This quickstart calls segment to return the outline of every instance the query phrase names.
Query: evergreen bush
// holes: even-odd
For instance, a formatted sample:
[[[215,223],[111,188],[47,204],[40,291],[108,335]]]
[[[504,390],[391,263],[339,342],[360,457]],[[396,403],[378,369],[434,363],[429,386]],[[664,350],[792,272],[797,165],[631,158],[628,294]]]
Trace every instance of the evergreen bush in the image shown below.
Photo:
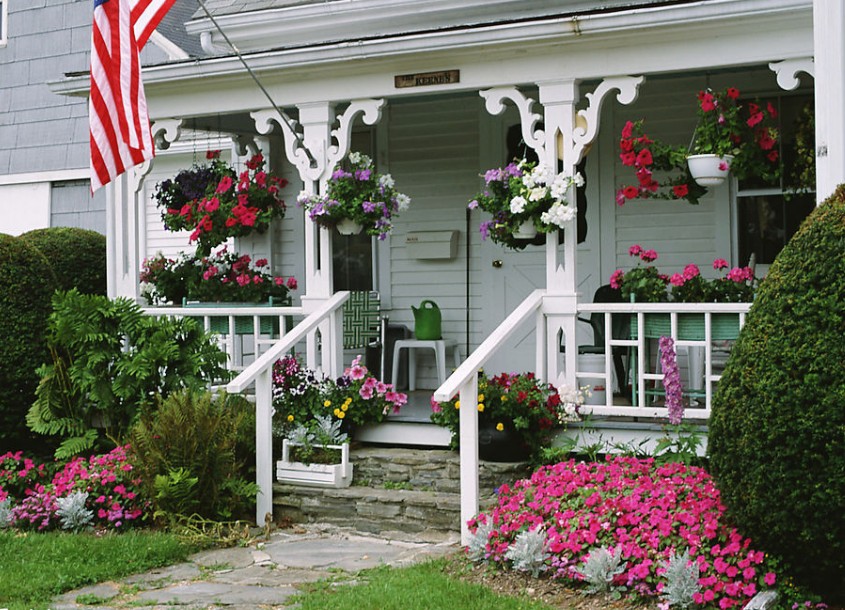
[[[36,449],[36,443],[24,424],[25,415],[34,400],[38,377],[36,370],[46,357],[45,332],[50,311],[50,299],[56,287],[56,278],[46,258],[27,241],[5,234],[0,234],[0,453],[11,450]]]
[[[709,440],[710,464],[729,514],[739,529],[766,550],[784,561],[797,582],[834,603],[845,602],[845,520],[841,514],[845,501],[845,296],[845,184],[813,212],[777,258],[759,290],[744,327],[727,364],[714,401]]]
[[[136,457],[136,468],[155,503],[156,516],[171,520],[190,516],[195,512],[204,518],[225,519],[244,516],[244,512],[254,504],[257,488],[253,479],[249,481],[243,476],[245,471],[239,446],[250,443],[255,434],[254,428],[244,424],[254,420],[252,405],[242,397],[231,395],[212,397],[211,393],[183,390],[158,400],[156,408],[146,409],[131,431],[130,442]]]
[[[19,236],[35,247],[46,257],[56,276],[59,290],[67,290],[77,288],[81,293],[106,295],[106,237],[95,231],[71,227],[53,227],[30,231]]]

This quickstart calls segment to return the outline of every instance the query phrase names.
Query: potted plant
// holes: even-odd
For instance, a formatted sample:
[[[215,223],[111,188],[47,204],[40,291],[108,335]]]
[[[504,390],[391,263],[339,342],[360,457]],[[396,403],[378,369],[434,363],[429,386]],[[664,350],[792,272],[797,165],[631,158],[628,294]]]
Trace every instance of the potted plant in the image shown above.
[[[617,269],[611,276],[609,282],[612,287],[620,290],[624,299],[640,302],[661,302],[667,300],[667,284],[669,279],[666,275],[659,273],[656,267],[649,265],[659,258],[657,252],[651,248],[647,250],[638,244],[629,247],[629,256],[638,258],[649,266],[640,266],[639,261],[635,268],[626,272]]]
[[[371,376],[358,355],[338,379],[330,379],[302,366],[295,356],[288,355],[276,362],[273,371],[273,403],[274,407],[273,432],[275,437],[282,440],[283,461],[317,462],[335,458],[326,449],[340,452],[341,464],[348,463],[348,438],[355,426],[381,422],[391,412],[397,412],[407,401],[407,395],[395,391],[392,385],[384,383]],[[307,474],[289,475],[289,469],[295,468],[301,471],[328,472],[325,468],[302,468],[279,463],[276,471],[286,477],[295,477],[296,482],[302,482]],[[337,480],[345,486],[351,482],[351,466],[343,466],[335,471],[349,474]],[[301,460],[289,460],[291,448],[297,451]],[[293,480],[288,478],[278,480]]]
[[[209,151],[206,156],[209,164],[196,164],[189,169],[181,171],[172,179],[162,181],[156,187],[154,198],[162,213],[162,219],[166,228],[172,231],[191,230],[189,240],[197,243],[197,253],[201,256],[210,254],[211,250],[231,237],[243,237],[254,232],[265,232],[274,218],[284,218],[286,208],[279,191],[289,183],[286,179],[275,177],[264,171],[264,158],[260,153],[246,162],[246,169],[239,173],[231,166],[219,158],[219,151]]]
[[[625,167],[631,167],[636,171],[637,184],[629,184],[618,189],[615,200],[619,206],[624,205],[627,201],[640,198],[683,199],[695,205],[707,191],[706,187],[720,184],[730,170],[737,179],[756,177],[769,181],[778,180],[782,168],[777,149],[777,130],[769,124],[778,115],[771,103],[761,104],[751,102],[741,103],[739,89],[731,87],[721,92],[707,90],[698,92],[697,123],[690,148],[665,144],[648,136],[643,130],[643,121],[628,121],[623,128],[620,141],[620,159]]]
[[[698,92],[698,119],[693,138],[693,153],[687,159],[691,173],[698,183],[704,186],[719,185],[731,170],[738,179],[754,176],[771,181],[779,177],[780,168],[777,147],[777,130],[767,124],[778,115],[772,104],[768,103],[765,107],[753,102],[740,103],[740,90],[730,86],[723,91],[717,93],[709,89]]]
[[[199,258],[182,253],[178,259],[171,259],[159,254],[151,259],[145,259],[140,276],[142,284],[141,293],[151,306],[169,301],[178,306],[227,307],[247,304],[251,305],[286,306],[291,304],[290,291],[297,289],[297,280],[293,277],[274,276],[270,273],[268,259],[259,259],[253,262],[250,256],[230,252],[226,245],[213,254]],[[236,316],[235,321],[235,334],[249,334],[253,332],[253,318],[248,316]],[[224,334],[229,334],[229,318],[220,316],[210,318],[210,330]],[[270,317],[260,319],[261,333],[278,333],[278,318]]]
[[[575,205],[569,205],[567,195],[571,185],[582,186],[584,181],[580,174],[569,176],[563,173],[556,174],[548,166],[524,160],[513,162],[504,167],[488,170],[484,175],[486,188],[468,203],[469,209],[480,208],[493,216],[492,220],[482,222],[480,228],[483,237],[513,249],[521,249],[539,233],[548,233],[565,227],[576,215]]]
[[[555,430],[560,429],[569,421],[577,420],[578,410],[583,402],[583,392],[572,392],[562,388],[560,393],[554,385],[539,381],[533,372],[522,373],[503,373],[489,378],[479,373],[477,402],[467,407],[477,409],[479,420],[479,457],[484,460],[505,462],[526,460],[549,443]],[[457,449],[460,417],[460,409],[466,408],[457,396],[447,403],[432,402],[431,421],[447,428],[452,432],[452,447]]]
[[[329,416],[316,415],[310,425],[300,424],[289,431],[282,445],[282,456],[276,465],[276,477],[279,482],[325,487],[342,488],[351,485],[353,474],[353,465],[350,461],[348,435],[341,431],[342,420],[334,420]]]
[[[346,161],[337,165],[328,181],[325,195],[310,194],[304,191],[299,196],[297,201],[308,213],[312,220],[324,226],[335,227],[343,234],[358,234],[363,228],[370,235],[385,239],[393,227],[393,221],[399,212],[406,210],[411,202],[409,197],[395,190],[395,182],[390,174],[381,175],[375,172],[372,160],[367,156],[353,151],[348,156]]]

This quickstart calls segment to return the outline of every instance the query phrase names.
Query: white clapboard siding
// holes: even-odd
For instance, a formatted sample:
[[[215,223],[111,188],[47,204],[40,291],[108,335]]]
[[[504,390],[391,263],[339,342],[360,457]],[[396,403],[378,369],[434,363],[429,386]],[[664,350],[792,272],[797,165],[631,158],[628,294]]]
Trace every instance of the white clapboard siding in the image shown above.
[[[624,270],[634,267],[639,261],[628,255],[628,248],[635,243],[656,250],[660,257],[655,264],[663,272],[670,273],[682,270],[685,264],[696,263],[705,273],[716,256],[731,258],[728,252],[717,252],[716,231],[730,232],[730,227],[716,227],[717,206],[728,206],[726,187],[711,190],[696,207],[683,201],[671,201],[655,199],[630,201],[616,209],[615,244],[616,266]],[[644,129],[649,136],[667,143],[688,146],[696,121],[696,92],[707,85],[704,76],[681,79],[647,81],[641,86],[639,100],[633,106],[614,106],[614,143],[617,143],[626,120],[644,119]],[[613,155],[615,163],[615,189],[627,184],[637,184],[633,169],[624,167],[619,160],[618,146]]]
[[[443,336],[460,342],[466,357],[466,321],[469,314],[471,349],[480,343],[481,304],[479,297],[477,248],[473,248],[470,257],[470,312],[466,307],[467,232],[465,206],[478,189],[478,110],[481,99],[473,95],[433,101],[429,100],[394,104],[389,107],[389,167],[399,190],[412,198],[411,206],[396,223],[390,242],[391,323],[402,323],[412,330],[414,325],[412,308],[426,298],[435,301],[441,309]],[[459,234],[457,257],[450,260],[418,260],[410,257],[405,246],[405,237],[410,231],[458,230]],[[436,387],[433,360],[427,353],[421,351],[418,367],[418,387]],[[470,238],[475,246],[479,238],[476,228],[472,224]]]

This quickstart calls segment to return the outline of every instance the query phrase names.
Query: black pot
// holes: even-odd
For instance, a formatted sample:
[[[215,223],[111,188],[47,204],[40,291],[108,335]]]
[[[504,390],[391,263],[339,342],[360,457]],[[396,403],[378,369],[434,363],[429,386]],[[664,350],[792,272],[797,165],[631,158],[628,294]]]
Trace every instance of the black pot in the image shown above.
[[[492,423],[479,422],[478,447],[480,459],[493,462],[518,462],[527,461],[530,456],[530,448],[525,442],[521,435],[516,432],[511,423],[505,423],[501,431],[496,429],[496,425]]]

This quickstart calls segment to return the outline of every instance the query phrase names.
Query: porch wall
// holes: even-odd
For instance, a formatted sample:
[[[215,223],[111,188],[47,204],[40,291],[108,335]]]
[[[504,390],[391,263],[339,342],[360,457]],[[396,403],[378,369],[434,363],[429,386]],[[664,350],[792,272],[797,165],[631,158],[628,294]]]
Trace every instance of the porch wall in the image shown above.
[[[427,298],[436,302],[441,309],[443,336],[460,342],[466,355],[466,285],[467,249],[466,204],[479,189],[479,117],[481,98],[476,94],[442,98],[390,103],[387,108],[389,172],[395,177],[397,188],[412,198],[411,206],[401,217],[390,237],[390,320],[414,328],[412,308]],[[452,260],[417,260],[409,255],[405,240],[408,232],[459,230],[458,255]],[[468,231],[472,246],[470,256],[470,345],[477,346],[481,339],[480,320],[482,305],[479,298],[479,254],[477,244],[480,237],[474,222]],[[418,387],[437,387],[433,359],[422,351],[418,360]]]

